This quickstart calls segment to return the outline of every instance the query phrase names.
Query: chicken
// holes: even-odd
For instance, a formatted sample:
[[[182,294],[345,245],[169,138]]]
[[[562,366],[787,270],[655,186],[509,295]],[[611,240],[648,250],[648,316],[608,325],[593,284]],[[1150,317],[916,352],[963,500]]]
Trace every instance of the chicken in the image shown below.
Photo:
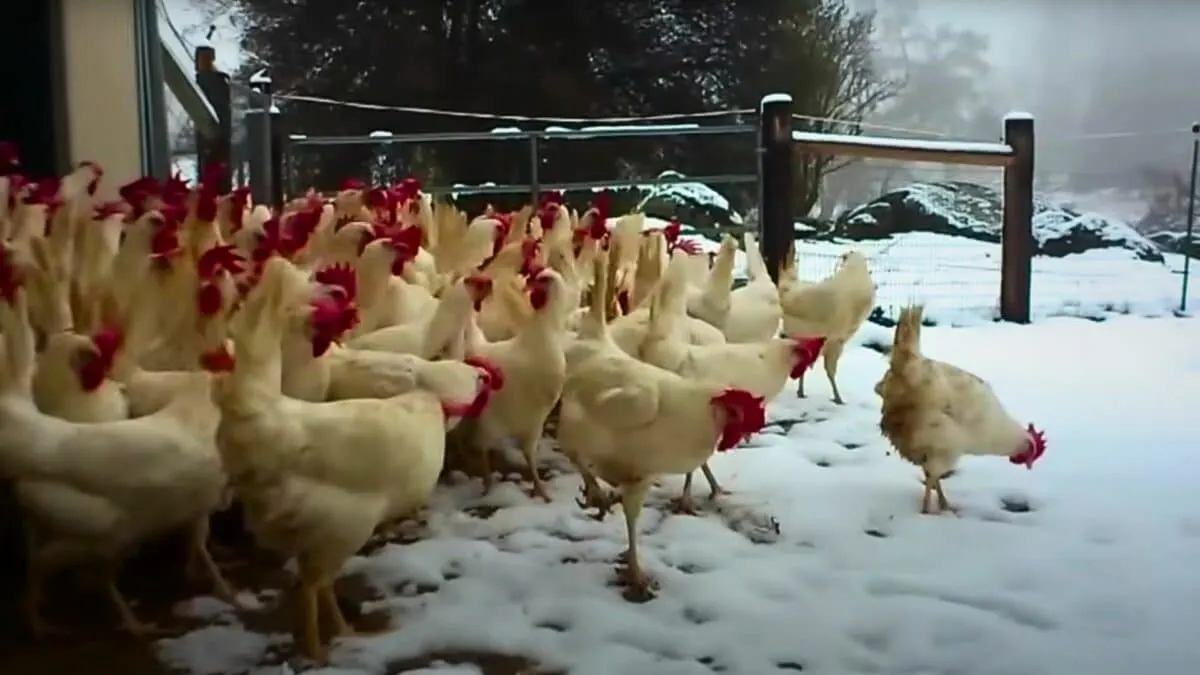
[[[463,327],[473,311],[477,311],[491,292],[492,282],[489,277],[479,274],[473,274],[462,279],[444,292],[433,314],[426,320],[386,327],[351,339],[346,343],[352,348],[414,354],[427,358],[436,358],[462,333]]]
[[[875,307],[875,285],[871,278],[865,256],[855,250],[844,254],[836,271],[825,280],[816,283],[796,282],[791,264],[780,276],[780,304],[783,314],[783,333],[795,337],[825,337],[826,341],[822,351],[823,366],[830,383],[834,402],[838,404],[843,403],[836,379],[838,363],[848,340],[856,333]],[[804,379],[798,381],[798,395],[804,397]]]
[[[565,328],[566,310],[574,300],[559,273],[549,268],[527,270],[530,301],[536,314],[509,340],[468,346],[467,354],[495,365],[505,375],[505,388],[496,395],[474,425],[472,442],[484,459],[482,467],[486,491],[491,482],[490,452],[494,446],[511,438],[515,439],[527,463],[534,496],[550,501],[537,469],[537,449],[545,423],[558,401],[566,378],[566,362],[564,352],[567,337]]]
[[[723,328],[726,341],[732,343],[757,342],[769,339],[779,334],[782,313],[778,289],[769,274],[756,239],[752,233],[747,232],[743,237],[748,270],[748,282],[743,286],[732,291],[729,308]]]
[[[726,388],[719,384],[689,380],[629,356],[612,341],[607,328],[605,299],[610,281],[607,261],[602,257],[597,259],[589,316],[568,355],[568,379],[563,389],[558,434],[561,451],[581,468],[587,505],[596,506],[601,516],[618,501],[623,506],[628,543],[621,572],[625,581],[639,592],[650,593],[654,584],[642,567],[637,546],[637,524],[646,496],[656,476],[667,473],[689,473],[702,465],[714,450],[727,451],[765,424],[765,400],[743,389]],[[601,494],[595,476],[616,487],[616,491]]]
[[[874,390],[883,400],[880,429],[903,458],[921,468],[924,474],[921,513],[931,513],[931,496],[936,493],[939,511],[952,510],[943,490],[942,481],[953,472],[962,454],[1007,456],[1011,463],[1031,467],[1046,451],[1045,435],[1031,424],[1024,426],[1009,415],[989,385],[974,374],[949,364],[924,357],[919,349],[923,307],[915,306],[903,310],[896,328],[888,369]]]
[[[285,275],[286,282],[291,286],[302,285],[287,292],[293,299],[288,308],[282,347],[282,391],[285,396],[313,402],[344,400],[355,398],[389,398],[418,389],[434,387],[435,383],[458,370],[460,375],[473,377],[478,367],[488,367],[482,362],[429,361],[416,355],[348,348],[335,344],[355,320],[356,278],[354,271],[345,265],[333,265],[317,271],[313,279],[337,297],[313,293],[314,286],[296,275]],[[493,391],[501,386],[502,380],[497,371],[491,379]]]
[[[353,331],[352,335],[362,335],[381,328],[427,319],[436,311],[437,301],[424,286],[407,282],[403,276],[405,269],[415,258],[420,246],[421,229],[416,226],[391,231],[385,236],[366,245],[356,263],[358,283],[360,321]]]
[[[686,287],[686,308],[689,315],[723,331],[731,307],[733,271],[737,249],[736,239],[726,234],[722,239],[720,249],[702,287]],[[687,278],[680,280],[686,283]]]
[[[328,646],[319,633],[321,614],[327,614],[338,636],[354,633],[338,609],[332,584],[340,568],[368,539],[377,525],[410,514],[422,506],[432,491],[444,461],[446,418],[477,414],[489,390],[489,374],[483,371],[437,383],[437,390],[420,390],[385,399],[361,399],[316,403],[282,397],[280,390],[280,349],[285,315],[293,301],[288,290],[291,263],[274,255],[265,262],[257,283],[248,293],[230,327],[237,357],[234,370],[221,381],[216,394],[222,414],[217,432],[218,444],[236,493],[243,505],[247,527],[260,545],[296,558],[299,578],[299,640],[303,653],[319,662],[327,658]]]
[[[29,322],[28,300],[7,248],[0,249],[0,329],[8,346],[0,373],[0,474],[18,479],[21,504],[26,507],[31,527],[27,585],[26,614],[35,634],[54,632],[40,615],[42,581],[55,569],[86,562],[99,563],[104,568],[108,594],[120,615],[122,628],[141,636],[155,631],[136,617],[116,585],[115,576],[122,559],[148,538],[188,524],[193,531],[193,554],[201,557],[221,595],[233,596],[204,546],[209,515],[220,505],[227,481],[213,442],[219,415],[210,401],[207,376],[200,372],[165,409],[144,418],[89,424],[66,421],[40,413],[31,399],[35,344]]]
[[[108,378],[124,339],[123,333],[118,328],[107,328],[90,335],[82,335],[69,330],[50,335],[38,360],[32,383],[32,392],[35,403],[41,412],[62,419],[77,422],[103,422],[124,419],[129,416],[129,405],[119,384]]]
[[[688,379],[716,383],[726,387],[745,390],[768,401],[778,396],[789,378],[799,378],[814,363],[825,339],[775,338],[753,343],[692,345],[687,342],[681,324],[686,315],[688,261],[686,252],[677,251],[655,295],[651,298],[649,327],[645,339],[637,351],[638,359]],[[686,478],[682,494],[675,504],[678,512],[694,513],[690,490],[692,477],[690,473]],[[710,484],[713,498],[722,491],[708,467],[704,466],[704,473]]]

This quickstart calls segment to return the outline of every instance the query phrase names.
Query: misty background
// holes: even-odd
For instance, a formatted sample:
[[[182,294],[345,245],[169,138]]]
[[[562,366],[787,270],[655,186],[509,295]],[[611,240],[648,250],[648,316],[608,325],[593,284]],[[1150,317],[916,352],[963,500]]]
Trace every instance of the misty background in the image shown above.
[[[861,116],[861,133],[883,136],[997,141],[1003,114],[1014,109],[1035,114],[1038,134],[1037,177],[1039,190],[1136,223],[1152,210],[1176,222],[1184,203],[1191,155],[1191,123],[1200,119],[1200,4],[1171,2],[1117,3],[1110,0],[1080,0],[1056,3],[1040,0],[846,0],[852,10],[874,13],[871,41],[876,75],[896,85],[892,94]],[[249,33],[271,11],[272,3],[243,0],[161,0],[160,11],[165,13],[185,50],[207,39],[218,48],[218,64],[238,78],[264,63],[254,49],[270,40],[263,32]],[[867,160],[836,166],[823,177],[812,215],[828,216],[911,181],[949,179],[998,184],[1000,170]],[[396,90],[389,99],[371,102],[414,106],[413,99]],[[321,95],[365,101],[347,83],[340,95],[321,91]],[[177,111],[172,117],[180,140],[190,133]],[[520,112],[517,101],[496,112]],[[366,133],[377,127],[364,126],[354,132]],[[700,112],[691,107],[670,112]],[[308,133],[332,133],[318,127]]]

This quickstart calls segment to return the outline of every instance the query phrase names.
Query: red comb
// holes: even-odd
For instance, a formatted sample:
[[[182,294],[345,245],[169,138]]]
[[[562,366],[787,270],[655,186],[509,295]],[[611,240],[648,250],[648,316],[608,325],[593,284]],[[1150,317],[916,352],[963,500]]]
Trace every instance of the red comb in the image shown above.
[[[529,278],[533,277],[545,267],[536,260],[541,247],[541,241],[532,237],[528,237],[523,240],[521,245],[522,261],[522,265],[519,273]]]
[[[161,192],[161,196],[164,201],[174,204],[185,204],[190,193],[187,181],[183,179],[181,172],[177,170],[171,176],[164,184]]]
[[[803,377],[804,373],[813,365],[819,356],[826,341],[823,336],[818,338],[798,338],[793,341],[794,362],[789,377],[796,379]]]
[[[150,245],[150,258],[160,267],[170,267],[173,258],[180,252],[180,243],[178,227],[170,216],[164,213],[162,222],[156,228],[151,238]]]
[[[16,292],[23,284],[24,280],[22,272],[16,267],[12,250],[5,244],[0,241],[0,297],[10,304],[15,301]]]
[[[231,231],[235,233],[243,227],[246,206],[248,205],[250,196],[250,188],[245,186],[239,186],[233,190],[230,196],[230,202],[231,206],[230,217]]]
[[[726,420],[721,430],[717,446],[718,451],[730,450],[748,436],[760,430],[765,425],[766,407],[764,398],[753,394],[747,390],[730,388],[712,399],[712,403],[723,409],[726,414]]]
[[[15,143],[7,141],[0,141],[0,176],[11,176],[19,172],[21,166],[18,147]]]
[[[664,227],[662,231],[664,237],[669,244],[675,243],[682,231],[682,226],[679,222],[672,220],[669,224]]]
[[[366,189],[365,183],[357,178],[350,177],[344,179],[340,182],[338,190],[339,192],[348,191],[360,191]]]
[[[1037,430],[1031,422],[1026,429],[1028,444],[1025,449],[1009,457],[1012,464],[1024,464],[1027,469],[1032,469],[1033,464],[1041,458],[1045,453],[1047,446],[1044,432]]]
[[[421,189],[421,184],[419,180],[413,176],[409,176],[396,183],[390,191],[396,196],[398,202],[403,202],[419,196]]]
[[[314,275],[314,279],[317,283],[339,289],[346,300],[353,301],[357,296],[357,277],[354,269],[350,265],[342,263],[327,266],[318,270]]]
[[[86,392],[92,392],[104,383],[109,374],[124,340],[123,332],[116,328],[105,328],[97,332],[90,337],[96,353],[85,360],[79,367],[77,372],[81,388]]]
[[[315,359],[322,356],[333,343],[358,323],[359,317],[356,305],[351,301],[335,297],[318,297],[310,302],[310,311],[309,322],[312,335],[312,354]]]
[[[263,224],[262,231],[259,235],[251,256],[254,263],[262,263],[274,255],[278,255],[289,259],[294,252],[293,240],[285,234],[278,218],[272,218]]]
[[[117,201],[111,201],[98,204],[93,208],[93,220],[104,220],[116,215],[124,215],[126,211],[126,206],[123,202]]]
[[[60,179],[56,177],[51,177],[35,182],[31,190],[24,196],[24,204],[37,205],[44,205],[52,208],[59,204]]]
[[[244,260],[234,245],[218,245],[210,248],[203,253],[197,261],[197,274],[200,279],[209,280],[216,278],[220,272],[227,271],[234,275],[244,271]]]
[[[398,253],[410,258],[415,257],[419,251],[423,237],[423,233],[420,227],[415,226],[392,229],[388,234],[387,241]]]
[[[591,208],[596,210],[599,220],[603,223],[609,216],[611,199],[609,191],[607,189],[597,192]]]

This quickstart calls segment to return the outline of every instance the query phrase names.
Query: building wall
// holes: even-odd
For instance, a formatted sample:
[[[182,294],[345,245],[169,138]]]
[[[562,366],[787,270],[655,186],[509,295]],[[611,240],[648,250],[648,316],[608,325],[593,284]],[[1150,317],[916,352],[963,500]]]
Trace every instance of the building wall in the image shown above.
[[[109,196],[114,196],[116,187],[142,175],[141,132],[139,118],[134,0],[60,0],[62,4],[64,76],[69,159],[72,165],[83,160],[97,161],[106,171],[104,185]]]

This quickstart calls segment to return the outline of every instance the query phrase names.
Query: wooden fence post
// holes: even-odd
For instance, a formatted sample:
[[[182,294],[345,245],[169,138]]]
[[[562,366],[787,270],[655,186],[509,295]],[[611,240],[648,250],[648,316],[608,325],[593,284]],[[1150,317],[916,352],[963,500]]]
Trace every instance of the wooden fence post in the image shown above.
[[[792,97],[784,93],[773,93],[763,97],[760,104],[759,165],[759,245],[771,278],[777,282],[781,264],[791,247],[794,236],[794,226],[792,210],[793,160],[793,146],[791,122]]]
[[[281,210],[285,201],[287,192],[285,184],[289,177],[285,169],[287,135],[284,131],[283,112],[272,102],[269,107],[270,141],[270,174],[272,178],[271,189],[271,205],[278,210]]]
[[[271,109],[273,104],[271,94],[272,81],[265,70],[260,70],[250,77],[250,104],[245,116],[250,189],[253,202],[257,204],[272,204],[274,194],[272,169],[271,126]]]
[[[194,52],[195,80],[202,93],[217,114],[219,124],[216,137],[211,138],[198,132],[196,136],[197,158],[197,178],[205,174],[205,168],[214,163],[223,166],[220,189],[224,193],[231,190],[232,107],[229,75],[215,69],[215,50],[210,46],[197,46]]]
[[[1002,247],[1000,317],[1006,321],[1025,324],[1030,322],[1032,259],[1035,247],[1033,234],[1034,162],[1035,135],[1033,117],[1026,113],[1011,113],[1004,118],[1004,142],[1014,150],[1013,162],[1004,169]]]

